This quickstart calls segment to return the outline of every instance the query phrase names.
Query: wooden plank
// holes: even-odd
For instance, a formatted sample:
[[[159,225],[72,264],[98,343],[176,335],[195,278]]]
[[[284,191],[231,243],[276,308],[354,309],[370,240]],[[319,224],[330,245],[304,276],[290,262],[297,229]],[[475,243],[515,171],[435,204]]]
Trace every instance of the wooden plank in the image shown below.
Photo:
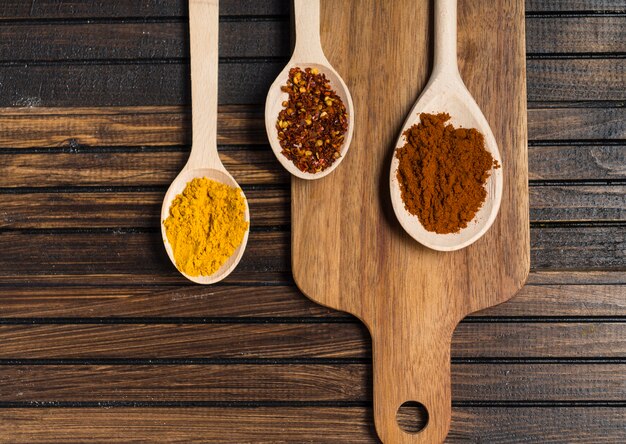
[[[580,316],[585,317],[600,316],[617,317],[626,315],[626,285],[567,285],[563,284],[541,285],[526,285],[514,298],[504,304],[476,313],[475,316],[535,316],[539,317],[546,316]],[[534,280],[536,273],[531,273],[530,280]],[[623,271],[620,275],[626,275]]]
[[[272,286],[221,286],[215,285],[210,287],[192,286],[164,286],[152,285],[111,287],[107,286],[79,287],[57,286],[52,287],[12,286],[0,288],[0,313],[2,318],[21,317],[37,318],[54,317],[77,318],[84,317],[146,317],[150,318],[163,317],[206,317],[269,318],[292,317],[346,317],[346,315],[323,307],[313,303],[302,295],[294,285],[284,285]],[[621,308],[619,301],[614,309],[626,312],[626,307]],[[607,305],[613,300],[607,296]],[[610,289],[604,292],[611,294]]]
[[[160,146],[190,144],[189,109],[181,106],[138,106],[133,107],[49,108],[42,107],[24,108],[0,108],[0,148],[103,146]],[[555,108],[533,109],[528,111],[529,135],[531,141],[626,139],[626,129],[623,123],[626,118],[626,108]],[[218,143],[225,145],[256,144],[267,144],[262,110],[260,106],[235,106],[220,106],[218,117]],[[590,161],[597,155],[602,163],[611,162],[606,173],[623,171],[623,164],[612,165],[622,159],[624,148],[607,146],[570,147],[566,145],[547,148],[566,150],[592,150]],[[531,147],[529,155],[540,147]]]
[[[3,155],[0,170],[4,172],[0,177],[0,187],[33,187],[86,186],[167,186],[176,176],[184,164],[188,156],[187,148],[174,147],[167,149],[123,150],[119,149],[91,151],[87,149],[74,149],[54,151],[14,153]],[[621,180],[626,178],[626,145],[620,146],[565,146],[533,147],[529,151],[530,180]],[[221,159],[242,186],[263,184],[286,185],[290,178],[277,161],[268,146],[231,149],[224,146],[220,148]],[[575,198],[576,190],[565,191]],[[597,189],[606,189],[610,195],[610,187]]]
[[[45,153],[34,153],[26,155],[3,155],[2,175],[0,175],[0,187],[91,186],[167,186],[178,174],[185,164],[189,155],[188,151],[175,149],[174,151],[123,152],[115,151],[74,153],[70,152]],[[285,184],[289,181],[288,173],[280,166],[269,148],[254,150],[220,150],[220,156],[225,166],[242,186],[268,183]]]
[[[147,232],[124,232],[118,229],[87,233],[79,231],[64,231],[48,233],[24,231],[0,232],[0,247],[4,253],[0,257],[0,283],[49,282],[102,284],[125,283],[182,283],[186,281],[175,269],[167,257],[162,242],[160,230],[151,230]],[[246,254],[227,282],[244,282],[257,275],[256,279],[271,279],[272,271],[285,275],[289,268],[289,233],[282,231],[259,232],[253,230],[250,234]]]
[[[370,366],[365,364],[315,364],[263,365],[238,364],[234,365],[77,365],[22,365],[0,366],[0,384],[1,402],[87,402],[100,400],[130,402],[207,402],[260,402],[292,400],[302,400],[318,402],[364,401],[369,399]],[[603,379],[604,374],[593,373],[591,366],[582,366],[592,374],[584,380],[583,384],[592,394],[600,387],[613,387],[619,378]],[[606,369],[619,370],[617,366],[607,366]]]
[[[559,101],[626,100],[626,64],[622,58],[612,58],[608,59],[531,59],[527,61],[528,101]]]
[[[622,224],[617,226],[597,227],[547,227],[543,229],[536,229],[531,231],[531,266],[535,269],[550,269],[569,268],[588,269],[599,268],[624,270],[626,263],[626,230]]]
[[[118,229],[86,232],[81,229],[65,231],[0,231],[0,247],[4,254],[0,256],[0,285],[31,283],[62,283],[66,285],[95,284],[116,285],[139,283],[162,284],[184,282],[167,259],[162,244],[160,231],[125,231]],[[557,227],[534,228],[531,233],[531,266],[536,270],[590,269],[624,271],[624,246],[626,231],[621,225],[561,228]],[[289,233],[284,231],[272,231],[266,232],[252,231],[245,256],[236,271],[229,277],[228,282],[270,282],[278,277],[284,283],[289,274]]]
[[[50,25],[46,23],[7,24],[0,28],[0,61],[43,61],[123,59],[134,60],[146,59],[185,58],[189,57],[187,22],[176,19],[170,22],[152,22],[72,23]],[[530,16],[526,19],[527,35],[527,52],[535,54],[568,53],[626,52],[626,18],[619,16],[544,17]],[[220,24],[220,57],[290,57],[290,25],[288,20],[280,19],[253,21],[225,21]]]
[[[159,228],[158,219],[154,216],[159,214],[167,186],[160,191],[122,192],[114,191],[43,193],[15,193],[2,195],[4,210],[0,211],[0,228],[27,229],[71,228],[106,228],[110,227],[125,228]],[[250,189],[245,191],[252,216],[252,224],[256,227],[274,227],[288,224],[290,195],[287,188],[280,189]]]
[[[100,3],[95,3],[79,0],[40,0],[30,3],[19,0],[5,0],[0,6],[0,15],[4,20],[13,19],[29,20],[38,19],[116,18],[127,18],[136,17],[140,18],[159,17],[183,17],[187,15],[187,2],[183,0],[150,0],[139,2],[130,2],[123,0],[111,0]],[[286,14],[290,8],[287,0],[221,0],[220,5],[220,15],[273,15]]]
[[[95,401],[120,402],[262,402],[291,400],[312,402],[371,402],[371,366],[367,364],[318,364],[260,365],[239,364],[233,365],[24,365],[0,366],[0,390],[3,402],[91,402]],[[626,397],[626,364],[452,364],[452,384],[453,402],[526,401],[623,401]]]
[[[48,107],[95,106],[182,105],[189,104],[189,72],[187,63],[168,63],[154,64],[90,64],[10,64],[0,67],[0,107],[17,107],[21,106]],[[603,59],[532,59],[527,62],[528,100],[532,102],[626,100],[626,69],[621,58]],[[219,74],[219,104],[260,104],[264,102],[268,88],[284,66],[282,61],[221,63]]]
[[[188,32],[188,24],[182,21],[151,23],[81,23],[69,22],[51,25],[47,23],[20,23],[16,24],[6,23],[0,28],[0,62],[19,61],[25,62],[65,61],[114,59],[118,60],[129,59],[156,59],[189,57]],[[232,50],[231,38],[221,39],[225,51]]]
[[[572,407],[506,408],[493,407],[489,408],[454,408],[451,432],[446,442],[501,443],[509,443],[532,442],[545,444],[554,443],[579,443],[612,444],[626,441],[626,428],[624,428],[624,408],[614,407],[592,407],[588,408]]]
[[[20,60],[24,62],[96,60],[114,59],[118,60],[178,59],[189,57],[189,44],[188,25],[186,21],[176,20],[171,22],[117,23],[69,23],[51,25],[47,23],[21,24],[5,24],[0,29],[0,62]],[[289,23],[285,18],[268,21],[228,21],[220,23],[220,57],[288,57],[290,52],[290,36]]]
[[[150,359],[198,358],[213,359],[348,358],[370,358],[370,337],[363,325],[356,322],[345,323],[245,324],[134,324],[0,325],[0,359],[92,359],[115,358]],[[457,327],[452,339],[452,358],[621,358],[626,352],[626,324],[618,322],[523,322],[503,323],[465,322]]]
[[[626,11],[626,6],[623,0],[526,0],[526,12],[565,12],[570,11],[585,12],[589,11],[612,12],[622,12]]]
[[[465,358],[486,357],[509,357],[514,355],[518,357],[533,357],[554,358],[563,357],[578,358],[595,356],[607,358],[612,357],[623,357],[622,347],[626,347],[626,325],[619,323],[591,323],[461,323],[454,333],[452,343],[452,356]],[[587,351],[583,343],[590,344]]]
[[[308,300],[293,284],[270,286],[215,286],[208,288],[193,286],[178,287],[153,285],[131,286],[58,286],[51,287],[13,286],[0,288],[0,313],[2,318],[108,318],[112,317],[185,318],[209,318],[232,317],[240,318],[321,317],[350,317],[344,313],[325,308]],[[578,273],[578,280],[570,279],[569,284],[556,283],[527,285],[512,299],[506,303],[478,312],[469,316],[529,317],[591,317],[595,316],[616,317],[626,316],[626,284],[587,284],[585,277],[593,273]],[[531,272],[530,279],[535,280],[538,273]]]
[[[529,175],[531,180],[552,180],[565,181],[574,179],[581,180],[601,180],[624,179],[626,175],[626,144],[624,145],[550,146],[537,146],[529,147]]]
[[[187,145],[191,144],[190,112],[188,108],[180,106],[164,106],[154,107],[139,106],[135,107],[47,108],[0,108],[0,146],[13,148],[98,146],[156,146]],[[259,106],[220,106],[218,116],[218,144],[225,145],[254,144],[267,144],[262,111]]]
[[[185,0],[149,0],[141,2],[129,2],[121,0],[112,0],[96,5],[92,3],[79,0],[65,0],[61,3],[57,0],[38,0],[33,4],[19,0],[5,0],[0,7],[0,16],[6,20],[10,19],[73,18],[117,18],[138,17],[142,18],[155,17],[183,17],[188,13]],[[535,13],[540,12],[596,11],[607,12],[626,12],[626,6],[622,0],[526,0],[526,11]],[[289,13],[289,2],[285,0],[222,0],[220,4],[220,15],[281,15]]]
[[[553,221],[566,222],[613,221],[626,221],[626,186],[580,186],[568,187],[537,186],[529,188],[530,204],[530,217],[533,222],[549,222]]]
[[[214,442],[239,444],[243,442],[266,443],[300,443],[305,442],[328,443],[347,442],[357,444],[379,442],[373,429],[371,408],[363,407],[259,407],[137,408],[121,407],[112,409],[94,408],[16,408],[0,410],[0,437],[10,437],[12,443],[36,444],[62,441],[124,443],[135,441],[200,443]],[[451,431],[445,443],[487,442],[492,443],[536,442],[545,444],[568,443],[613,443],[626,441],[626,430],[623,426],[624,409],[619,407],[545,407],[523,408],[489,407],[457,407],[453,409]]]
[[[573,54],[577,53],[616,52],[626,52],[626,16],[591,16],[569,17],[537,17],[531,16],[526,18],[526,47],[527,53],[539,54],[562,53]]]
[[[364,327],[356,323],[342,324],[266,324],[217,324],[197,325],[193,324],[65,325],[0,325],[0,359],[83,359],[106,358],[158,359],[193,358],[216,359],[272,359],[295,358],[299,359],[314,358],[367,358],[370,350],[369,337]],[[599,350],[593,347],[584,352],[593,354]],[[584,341],[579,341],[571,347],[580,346]]]
[[[190,103],[189,87],[189,64],[169,62],[154,64],[143,63],[135,64],[75,64],[49,65],[11,64],[0,67],[0,107],[52,107],[57,106],[64,107],[81,106],[87,104],[91,106],[125,106],[186,105]],[[285,63],[262,61],[257,63],[252,61],[238,63],[220,62],[219,73],[219,104],[262,104],[270,85],[282,69]]]
[[[528,112],[529,136],[530,141],[542,141],[573,140],[577,141],[607,139],[626,139],[626,126],[624,122],[626,118],[626,107],[618,107],[599,106],[595,107],[583,108],[578,107],[568,108],[559,107],[553,108],[530,109]]]
[[[452,364],[452,386],[453,402],[483,401],[481,402],[498,401],[512,402],[517,401],[581,401],[585,400],[624,401],[626,393],[626,366],[622,364],[593,364],[589,365],[577,364],[495,364],[491,363],[487,365],[465,364]],[[33,392],[33,398],[38,396]]]
[[[159,213],[166,187],[164,183],[161,191],[141,191],[115,190],[68,192],[16,192],[2,195],[3,209],[0,213],[0,228],[26,229],[75,228],[159,228],[154,215]],[[626,219],[626,186],[532,186],[530,190],[530,216],[532,222],[588,222],[617,221]],[[262,227],[285,226],[290,223],[290,194],[287,188],[245,190],[250,205],[254,226]],[[248,175],[240,174],[244,179]]]
[[[224,443],[270,443],[335,442],[372,443],[378,442],[371,427],[371,413],[364,408],[319,407],[297,408],[286,407],[278,408],[165,408],[155,409],[139,408],[99,409],[0,409],[0,438],[9,437],[14,444],[58,441],[126,443],[131,442],[164,442],[197,443],[215,442]]]
[[[567,285],[571,284],[594,285],[622,285],[626,284],[626,274],[621,270],[610,271],[596,270],[537,270],[534,272],[530,272],[527,284],[540,285]]]

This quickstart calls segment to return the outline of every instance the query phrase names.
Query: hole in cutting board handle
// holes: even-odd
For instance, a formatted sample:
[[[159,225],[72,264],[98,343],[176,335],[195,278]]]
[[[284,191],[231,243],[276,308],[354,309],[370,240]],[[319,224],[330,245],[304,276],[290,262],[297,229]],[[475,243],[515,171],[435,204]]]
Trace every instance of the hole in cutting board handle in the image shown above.
[[[399,427],[405,432],[411,434],[416,434],[425,429],[428,424],[429,418],[428,411],[424,405],[416,401],[405,401],[399,408],[396,415],[396,419]]]

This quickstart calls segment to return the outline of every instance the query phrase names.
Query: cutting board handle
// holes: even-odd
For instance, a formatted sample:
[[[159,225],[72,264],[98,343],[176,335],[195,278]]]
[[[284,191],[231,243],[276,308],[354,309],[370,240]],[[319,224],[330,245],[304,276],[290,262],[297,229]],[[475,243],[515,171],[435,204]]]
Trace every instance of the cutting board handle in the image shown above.
[[[384,444],[394,444],[443,443],[449,429],[451,418],[450,357],[451,332],[445,335],[439,332],[425,332],[410,328],[382,329],[377,332],[372,332],[373,341],[374,417],[377,432]],[[428,416],[425,426],[416,433],[406,432],[397,421],[399,408],[406,402],[418,402],[426,409]]]

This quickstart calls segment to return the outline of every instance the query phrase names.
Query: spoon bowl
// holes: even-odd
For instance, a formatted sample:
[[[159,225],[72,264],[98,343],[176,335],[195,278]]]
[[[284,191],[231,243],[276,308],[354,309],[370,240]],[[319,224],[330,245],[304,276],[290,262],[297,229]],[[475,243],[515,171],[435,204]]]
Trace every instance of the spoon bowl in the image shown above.
[[[207,178],[235,188],[239,188],[239,186],[232,176],[224,170],[208,168],[199,168],[195,169],[184,169],[171,184],[165,195],[161,211],[161,231],[166,251],[172,263],[176,266],[172,247],[168,240],[164,223],[169,215],[169,210],[172,203],[176,196],[182,193],[188,183],[196,178]],[[229,275],[235,268],[241,259],[245,250],[249,233],[249,229],[247,229],[241,244],[223,265],[213,274],[206,276],[192,276],[180,271],[187,279],[199,284],[211,284],[220,281]],[[249,223],[250,219],[248,202],[242,190],[241,192],[245,203],[245,220]]]
[[[344,81],[329,63],[325,64],[305,62],[296,62],[291,60],[278,76],[270,88],[267,96],[265,110],[265,125],[270,145],[277,159],[286,170],[294,176],[308,180],[319,179],[329,174],[338,167],[348,151],[353,136],[354,120],[353,103],[348,89]],[[278,138],[278,132],[276,125],[279,113],[283,108],[282,103],[288,100],[289,94],[280,90],[287,82],[289,72],[293,67],[308,68],[317,68],[320,73],[325,75],[332,87],[345,105],[348,116],[348,128],[340,152],[341,156],[337,159],[326,169],[317,173],[302,172],[293,162],[282,154],[282,147]]]
[[[324,55],[321,45],[320,34],[320,0],[294,0],[294,8],[296,35],[296,44],[291,59],[272,84],[267,94],[265,110],[265,125],[270,145],[277,159],[286,170],[294,176],[306,180],[319,179],[326,176],[336,169],[345,157],[352,139],[354,126],[354,107],[351,95],[346,84]],[[283,108],[282,103],[288,100],[289,94],[282,91],[281,87],[287,84],[289,70],[298,67],[304,70],[308,68],[315,68],[327,78],[332,88],[341,99],[346,108],[348,116],[348,126],[340,152],[341,156],[337,159],[327,168],[317,173],[302,172],[293,162],[283,155],[276,127],[279,113]]]
[[[469,246],[485,234],[497,217],[502,196],[503,186],[502,159],[492,131],[484,115],[463,82],[457,67],[456,42],[456,0],[436,0],[435,5],[435,57],[433,71],[429,82],[413,107],[402,129],[394,150],[390,171],[390,190],[393,209],[401,225],[409,235],[422,244],[432,249],[440,251],[453,251]],[[399,162],[395,154],[396,150],[405,145],[404,131],[420,121],[420,113],[437,114],[447,112],[451,118],[449,122],[456,127],[474,128],[484,135],[485,148],[499,164],[501,168],[493,168],[485,186],[487,194],[485,201],[468,226],[456,233],[440,234],[426,230],[417,217],[408,212],[402,199],[397,173]]]
[[[397,173],[399,162],[398,158],[394,155],[391,164],[390,180],[391,200],[394,211],[400,223],[407,233],[420,243],[432,249],[440,251],[453,251],[466,247],[480,238],[490,227],[496,218],[501,200],[503,184],[502,168],[492,169],[485,185],[487,196],[484,203],[466,228],[457,233],[445,234],[440,234],[426,230],[417,217],[408,212],[402,199]],[[462,83],[455,85],[440,85],[434,84],[428,87],[415,105],[402,129],[402,134],[409,128],[420,121],[419,114],[424,113],[434,114],[446,112],[451,116],[450,123],[457,127],[474,128],[483,134],[485,139],[485,148],[501,166],[501,158],[495,139],[488,123],[474,100]],[[404,137],[400,136],[395,149],[399,148],[405,145]]]

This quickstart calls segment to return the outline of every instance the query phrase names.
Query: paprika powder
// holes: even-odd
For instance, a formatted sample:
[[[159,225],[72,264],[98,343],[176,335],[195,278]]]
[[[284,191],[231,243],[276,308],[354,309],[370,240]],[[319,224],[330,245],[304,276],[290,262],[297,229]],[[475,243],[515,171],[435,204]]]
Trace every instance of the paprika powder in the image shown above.
[[[451,116],[446,113],[433,114],[421,113],[421,122],[414,125],[403,133],[407,143],[397,150],[395,154],[399,161],[397,173],[402,199],[408,212],[417,217],[426,230],[440,234],[455,233],[466,227],[476,214],[486,199],[485,184],[491,173],[492,168],[500,168],[499,164],[485,148],[484,136],[476,129],[455,128],[452,124],[447,124]]]

